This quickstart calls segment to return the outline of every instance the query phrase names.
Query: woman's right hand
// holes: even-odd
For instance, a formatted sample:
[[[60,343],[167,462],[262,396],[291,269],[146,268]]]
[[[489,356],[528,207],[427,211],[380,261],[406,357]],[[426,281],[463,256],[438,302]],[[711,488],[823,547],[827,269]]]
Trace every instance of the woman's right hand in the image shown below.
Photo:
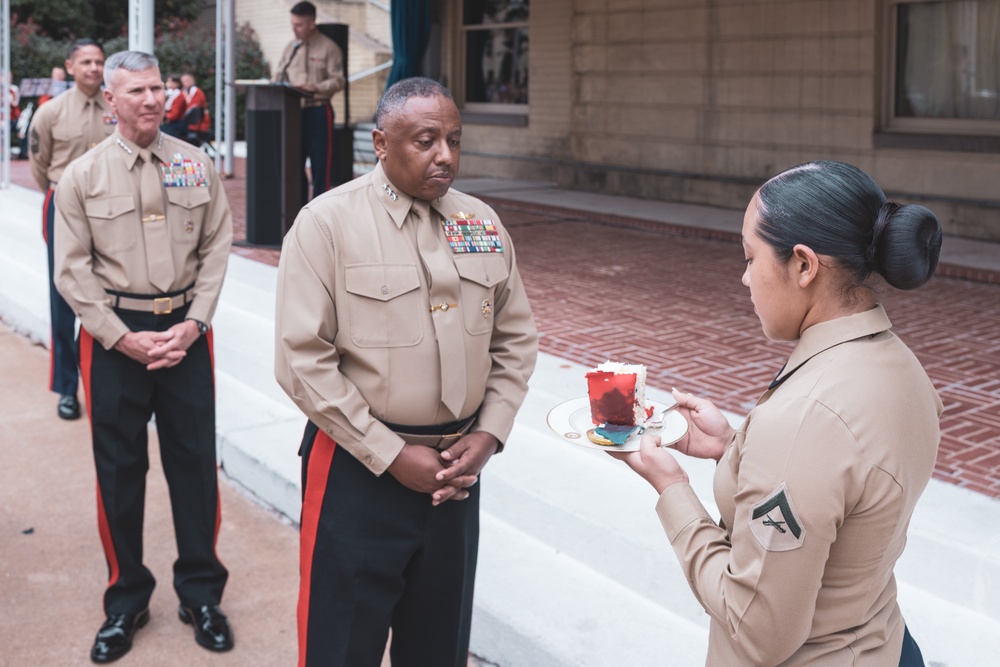
[[[689,456],[697,458],[719,460],[732,440],[735,431],[721,411],[709,400],[672,389],[672,395],[679,405],[678,411],[686,418],[689,428],[685,436],[671,447]]]

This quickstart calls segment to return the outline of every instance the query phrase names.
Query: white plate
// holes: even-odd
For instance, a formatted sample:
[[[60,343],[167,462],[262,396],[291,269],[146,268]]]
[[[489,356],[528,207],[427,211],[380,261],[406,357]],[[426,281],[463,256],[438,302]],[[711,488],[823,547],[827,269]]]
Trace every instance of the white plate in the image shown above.
[[[547,415],[547,424],[561,438],[571,443],[595,449],[610,451],[638,451],[641,436],[633,433],[623,445],[602,445],[592,442],[587,435],[587,431],[595,428],[591,418],[589,397],[582,397],[567,401],[554,407]],[[664,415],[662,427],[656,428],[651,427],[645,432],[660,436],[662,447],[678,442],[688,431],[688,421],[676,411],[671,411]],[[666,408],[667,404],[651,401],[654,416]]]

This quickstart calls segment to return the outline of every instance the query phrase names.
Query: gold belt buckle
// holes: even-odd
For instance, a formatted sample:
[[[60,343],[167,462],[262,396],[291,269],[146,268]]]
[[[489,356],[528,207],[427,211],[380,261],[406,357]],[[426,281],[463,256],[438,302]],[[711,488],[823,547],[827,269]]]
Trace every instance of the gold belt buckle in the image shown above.
[[[153,299],[153,313],[158,315],[163,314],[170,314],[172,311],[172,297],[161,297]]]

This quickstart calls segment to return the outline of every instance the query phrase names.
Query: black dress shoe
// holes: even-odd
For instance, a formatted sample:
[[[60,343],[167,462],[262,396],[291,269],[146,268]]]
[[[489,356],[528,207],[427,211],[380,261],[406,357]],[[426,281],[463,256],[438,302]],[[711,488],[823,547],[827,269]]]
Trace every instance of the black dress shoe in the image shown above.
[[[147,623],[149,619],[149,612],[147,608],[137,614],[115,614],[108,617],[97,634],[90,656],[92,661],[96,663],[108,663],[119,659],[131,649],[133,637],[136,631]]]
[[[217,605],[205,605],[193,608],[179,606],[179,619],[185,623],[193,625],[196,642],[201,646],[211,651],[227,651],[233,648],[234,644],[233,634],[227,618]]]
[[[65,394],[60,397],[57,407],[57,412],[59,417],[66,420],[74,420],[80,418],[80,406],[77,397],[71,394]]]

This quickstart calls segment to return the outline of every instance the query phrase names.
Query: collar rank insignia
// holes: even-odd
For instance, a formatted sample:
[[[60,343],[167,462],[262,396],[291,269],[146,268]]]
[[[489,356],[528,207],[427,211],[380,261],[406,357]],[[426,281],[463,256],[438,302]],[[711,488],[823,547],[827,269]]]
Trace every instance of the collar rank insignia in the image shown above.
[[[442,220],[442,224],[445,234],[454,253],[503,253],[503,243],[496,225],[493,220],[453,219]]]
[[[397,201],[398,196],[390,186],[386,183],[382,184],[382,188],[387,194],[393,202]]]
[[[751,531],[764,550],[773,552],[793,550],[803,546],[806,530],[797,517],[786,483],[783,482],[777,489],[752,507],[749,519]]]
[[[205,164],[184,157],[179,153],[175,153],[171,162],[161,165],[162,178],[164,187],[208,187]]]
[[[104,125],[118,125],[118,118],[115,112],[108,111],[104,111],[102,115]]]

